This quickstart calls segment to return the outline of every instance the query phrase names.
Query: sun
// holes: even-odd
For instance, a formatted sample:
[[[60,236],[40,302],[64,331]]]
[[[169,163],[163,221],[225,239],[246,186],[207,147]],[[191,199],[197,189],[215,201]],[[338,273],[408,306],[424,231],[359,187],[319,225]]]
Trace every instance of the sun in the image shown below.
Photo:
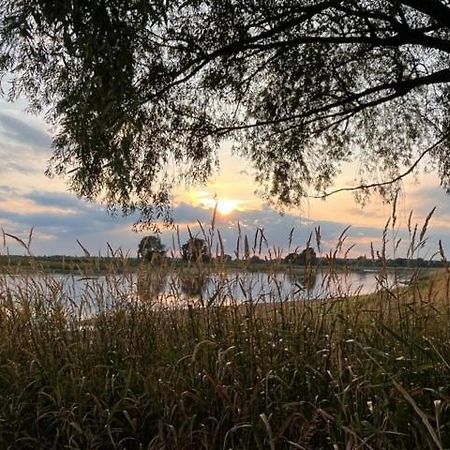
[[[220,199],[222,200],[217,200],[217,210],[220,214],[224,215],[228,215],[229,214],[238,208],[239,204],[239,202],[235,200],[227,199]]]
[[[209,194],[208,192],[200,191],[193,194],[195,195],[191,195],[191,200],[193,205],[197,205],[203,208],[214,210],[222,216],[226,216],[230,215],[233,211],[242,211],[242,205],[248,202],[244,200],[228,198],[217,198],[217,196]]]

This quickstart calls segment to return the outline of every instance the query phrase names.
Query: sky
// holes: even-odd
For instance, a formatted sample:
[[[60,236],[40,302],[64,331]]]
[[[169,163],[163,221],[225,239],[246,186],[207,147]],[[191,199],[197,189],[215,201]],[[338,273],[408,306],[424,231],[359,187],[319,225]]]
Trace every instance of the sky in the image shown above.
[[[184,243],[188,236],[187,226],[194,234],[199,232],[198,220],[207,228],[217,201],[216,227],[220,232],[227,253],[233,255],[237,247],[239,227],[241,231],[240,249],[241,253],[243,236],[247,235],[251,246],[257,229],[262,228],[268,243],[263,249],[264,254],[288,253],[296,248],[303,249],[311,233],[320,226],[322,255],[334,249],[341,233],[349,226],[341,255],[348,251],[348,256],[370,255],[370,246],[381,250],[383,231],[392,209],[375,196],[363,207],[356,203],[351,193],[338,193],[324,200],[306,199],[300,207],[285,210],[282,215],[254,193],[258,187],[253,180],[251,162],[231,154],[225,146],[220,153],[220,169],[206,185],[182,187],[173,192],[173,215],[177,230],[165,230],[160,237],[168,248],[177,250],[179,242]],[[108,246],[134,257],[139,242],[148,232],[132,232],[133,217],[110,216],[102,205],[80,199],[70,192],[62,179],[45,177],[44,173],[51,155],[51,136],[47,125],[42,118],[25,113],[26,103],[22,101],[10,103],[0,99],[0,227],[6,232],[27,241],[32,228],[31,252],[36,255],[82,255],[83,251],[77,240],[93,255],[106,255]],[[450,197],[441,189],[436,173],[424,173],[423,167],[417,174],[406,179],[399,197],[395,229],[389,228],[387,235],[388,254],[393,255],[394,240],[402,239],[395,256],[404,257],[410,238],[407,225],[409,215],[413,210],[412,223],[417,223],[419,231],[432,208],[436,207],[427,231],[428,243],[414,256],[429,259],[436,253],[440,239],[444,248],[450,250]],[[336,182],[335,188],[355,185],[356,167],[348,164]],[[24,250],[14,239],[6,236],[0,244],[0,254],[24,254]]]

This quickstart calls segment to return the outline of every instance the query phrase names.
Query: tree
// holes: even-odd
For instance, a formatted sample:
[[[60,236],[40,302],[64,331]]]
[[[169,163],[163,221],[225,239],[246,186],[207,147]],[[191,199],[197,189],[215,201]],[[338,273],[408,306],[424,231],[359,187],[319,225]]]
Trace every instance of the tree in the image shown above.
[[[313,248],[308,246],[300,253],[300,264],[307,265],[313,265],[315,264],[317,259],[316,254]]]
[[[210,255],[205,240],[200,238],[192,237],[182,246],[182,256],[183,260],[188,261],[201,261],[206,262],[210,260]]]
[[[152,261],[156,257],[160,257],[165,255],[166,251],[165,246],[161,242],[159,236],[155,236],[149,235],[151,236],[146,236],[142,238],[139,244],[137,253],[138,257],[142,257],[150,261]]]
[[[216,259],[221,262],[225,263],[229,263],[232,262],[233,259],[231,255],[227,254],[222,254],[224,255],[219,255]]]
[[[249,259],[248,257],[248,261],[253,264],[259,264],[264,263],[264,260],[257,255],[252,255]]]
[[[170,2],[151,2],[147,0],[87,0],[59,2],[52,0],[0,0],[0,73],[14,73],[9,98],[25,94],[36,111],[44,111],[57,131],[53,140],[54,153],[47,173],[67,176],[71,188],[80,195],[90,198],[101,196],[111,209],[121,207],[126,213],[140,208],[144,218],[168,218],[171,184],[181,181],[205,181],[214,169],[217,149],[224,140],[232,141],[240,153],[252,161],[264,195],[281,204],[295,204],[312,191],[324,197],[344,161],[358,160],[363,191],[373,185],[388,197],[399,181],[427,154],[438,170],[442,185],[449,189],[450,41],[450,3],[446,0],[305,0],[300,2],[263,0],[174,0]],[[166,174],[175,173],[173,181]]]
[[[295,253],[297,252],[290,253],[284,258],[284,262],[297,265],[314,265],[317,260],[316,253],[312,247],[307,246],[301,253]]]

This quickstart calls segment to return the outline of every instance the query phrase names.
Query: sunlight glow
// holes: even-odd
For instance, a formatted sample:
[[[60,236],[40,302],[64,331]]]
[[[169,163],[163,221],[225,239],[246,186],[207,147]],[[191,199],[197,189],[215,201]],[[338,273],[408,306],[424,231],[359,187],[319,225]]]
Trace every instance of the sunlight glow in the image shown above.
[[[239,205],[239,201],[229,199],[219,200],[217,202],[217,210],[220,214],[227,215],[237,209]]]
[[[215,207],[218,215],[227,216],[236,211],[242,211],[250,209],[258,209],[259,205],[258,204],[254,205],[252,201],[248,199],[224,197],[218,195],[207,190],[196,190],[184,194],[184,196],[179,196],[180,201],[185,201],[189,204],[197,207],[214,210]]]
[[[204,207],[213,209],[217,207],[217,212],[222,215],[228,215],[237,210],[241,210],[241,205],[246,202],[241,200],[231,199],[220,199],[208,197],[208,198],[202,197],[199,203]]]

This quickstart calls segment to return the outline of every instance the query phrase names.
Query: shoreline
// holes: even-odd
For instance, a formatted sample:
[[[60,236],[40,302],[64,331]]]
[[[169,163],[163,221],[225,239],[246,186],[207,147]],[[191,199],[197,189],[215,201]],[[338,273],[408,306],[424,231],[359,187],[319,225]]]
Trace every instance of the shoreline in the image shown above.
[[[41,273],[59,275],[84,274],[100,276],[115,273],[136,273],[150,270],[154,271],[165,270],[174,271],[181,270],[185,271],[214,273],[221,272],[266,272],[300,274],[319,270],[338,273],[346,272],[359,273],[378,273],[385,270],[389,273],[408,273],[418,270],[433,271],[443,267],[433,261],[431,265],[424,265],[422,260],[410,260],[408,265],[394,265],[395,260],[388,260],[383,263],[379,261],[372,261],[368,264],[363,264],[357,259],[336,259],[332,264],[325,258],[319,258],[316,264],[308,266],[295,265],[278,260],[261,261],[257,263],[242,259],[229,262],[217,261],[194,263],[168,258],[160,264],[150,263],[137,258],[52,256],[48,257],[36,256],[0,255],[0,274],[11,274],[17,271],[21,273],[34,274]]]

